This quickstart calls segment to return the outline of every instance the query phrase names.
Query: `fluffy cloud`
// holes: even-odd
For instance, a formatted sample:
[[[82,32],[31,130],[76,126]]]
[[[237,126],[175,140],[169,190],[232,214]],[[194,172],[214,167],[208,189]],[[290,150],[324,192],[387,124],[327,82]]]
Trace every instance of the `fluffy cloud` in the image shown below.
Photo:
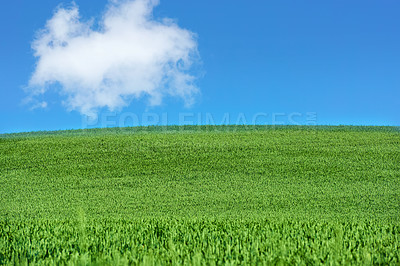
[[[100,21],[95,25],[93,20],[83,21],[80,17],[78,7],[74,4],[68,8],[58,8],[51,19],[47,21],[45,27],[39,32],[32,45],[37,61],[36,67],[28,86],[30,93],[34,95],[42,94],[53,87],[65,98],[64,104],[71,110],[77,110],[83,114],[92,115],[100,108],[107,107],[111,110],[119,109],[129,104],[132,99],[148,95],[151,105],[157,105],[161,103],[163,96],[170,95],[182,97],[187,105],[192,104],[194,95],[199,91],[194,84],[195,77],[190,72],[191,66],[198,60],[196,36],[191,32],[181,28],[170,19],[156,20],[152,15],[153,9],[159,2],[154,0],[115,1],[110,2]]]

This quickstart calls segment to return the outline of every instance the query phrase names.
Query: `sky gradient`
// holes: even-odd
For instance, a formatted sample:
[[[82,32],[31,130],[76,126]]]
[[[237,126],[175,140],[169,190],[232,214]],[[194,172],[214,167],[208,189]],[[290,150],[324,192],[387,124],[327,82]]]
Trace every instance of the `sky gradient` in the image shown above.
[[[26,91],[38,61],[31,46],[39,32],[53,16],[58,4],[70,5],[69,1],[40,0],[36,1],[17,0],[5,3],[0,11],[0,116],[3,120],[0,127],[0,133],[43,130],[73,129],[87,127],[146,125],[158,120],[158,124],[253,123],[256,116],[256,123],[269,124],[374,125],[385,125],[400,126],[400,18],[398,14],[400,2],[392,0],[386,1],[234,1],[194,1],[162,0],[153,10],[154,19],[170,18],[182,29],[194,33],[199,57],[199,61],[190,69],[190,74],[198,78],[193,82],[199,92],[194,95],[192,104],[188,106],[182,97],[167,95],[156,105],[149,104],[149,97],[144,94],[140,98],[131,97],[126,106],[109,111],[107,107],[98,109],[99,121],[89,121],[78,109],[71,111],[65,103],[66,96],[57,84],[49,88],[45,94],[37,96],[36,102],[47,102],[46,108],[35,108],[34,103],[25,103],[29,95]],[[108,1],[75,0],[82,20],[101,21]]]

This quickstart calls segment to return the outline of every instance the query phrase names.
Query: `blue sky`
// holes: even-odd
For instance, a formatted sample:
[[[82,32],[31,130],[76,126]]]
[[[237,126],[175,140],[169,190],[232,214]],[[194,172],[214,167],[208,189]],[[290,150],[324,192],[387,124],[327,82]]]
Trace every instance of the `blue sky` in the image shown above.
[[[46,88],[46,93],[35,96],[33,101],[26,103],[33,90],[28,87],[38,61],[31,46],[38,33],[53,16],[58,5],[71,8],[70,1],[39,0],[35,1],[17,0],[3,3],[0,13],[0,113],[1,120],[0,133],[43,130],[69,129],[86,127],[123,126],[151,124],[151,118],[167,124],[242,123],[251,124],[256,116],[258,123],[311,124],[334,125],[344,124],[361,125],[391,125],[400,126],[400,32],[399,1],[240,1],[201,1],[161,0],[159,5],[154,7],[152,19],[171,18],[184,31],[195,33],[193,39],[183,39],[180,43],[188,41],[187,51],[191,50],[194,39],[199,56],[192,67],[184,72],[196,78],[193,83],[200,91],[191,96],[192,103],[189,107],[184,97],[166,94],[155,105],[149,104],[152,98],[144,93],[139,98],[131,95],[124,106],[118,106],[110,112],[107,106],[94,108],[99,120],[88,120],[83,107],[66,103],[68,95],[59,83]],[[97,23],[104,14],[108,1],[75,0],[82,21],[93,19]],[[34,108],[36,104],[46,102],[46,108]]]

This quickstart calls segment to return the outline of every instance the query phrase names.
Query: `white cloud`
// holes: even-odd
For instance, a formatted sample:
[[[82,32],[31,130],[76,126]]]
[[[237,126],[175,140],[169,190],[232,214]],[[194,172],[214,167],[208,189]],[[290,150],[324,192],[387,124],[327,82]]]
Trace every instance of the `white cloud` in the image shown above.
[[[45,109],[47,106],[48,105],[47,102],[43,101],[42,102],[38,102],[32,105],[30,109],[30,110],[41,109]]]
[[[165,95],[172,95],[182,97],[187,105],[192,104],[194,95],[199,91],[194,84],[195,77],[190,73],[190,68],[197,59],[197,45],[195,34],[180,27],[170,19],[157,20],[152,17],[152,10],[159,2],[155,0],[118,1],[114,0],[108,6],[96,28],[92,20],[84,21],[80,18],[78,7],[74,4],[68,8],[58,8],[42,30],[38,34],[32,45],[37,61],[36,68],[30,80],[28,88],[31,94],[36,95],[44,93],[55,85],[61,96],[66,97],[65,104],[70,110],[77,110],[83,114],[92,115],[100,108],[107,107],[111,110],[119,109],[128,105],[133,98],[138,98],[144,95],[150,96],[150,105],[159,105]]]

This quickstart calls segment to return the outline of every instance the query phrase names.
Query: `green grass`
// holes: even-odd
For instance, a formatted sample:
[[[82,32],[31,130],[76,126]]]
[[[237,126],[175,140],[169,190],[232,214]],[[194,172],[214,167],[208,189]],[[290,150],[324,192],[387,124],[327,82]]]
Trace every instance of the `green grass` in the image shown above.
[[[306,127],[284,126],[274,127],[252,126],[188,126],[184,127],[162,127],[82,130],[55,132],[38,132],[0,135],[0,264],[17,262],[90,263],[201,263],[211,264],[238,263],[339,263],[400,263],[400,131],[393,127]]]

